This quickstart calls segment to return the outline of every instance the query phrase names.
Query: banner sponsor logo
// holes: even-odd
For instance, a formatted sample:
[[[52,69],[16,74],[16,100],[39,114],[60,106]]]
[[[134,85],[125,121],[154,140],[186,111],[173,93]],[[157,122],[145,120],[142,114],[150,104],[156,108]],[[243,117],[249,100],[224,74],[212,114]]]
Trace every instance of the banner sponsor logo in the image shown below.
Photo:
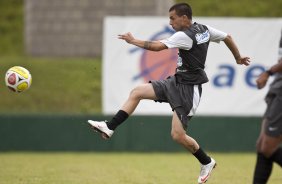
[[[129,50],[130,55],[131,54],[136,54],[136,53],[140,54],[139,61],[139,65],[140,71],[137,75],[133,76],[133,80],[137,80],[141,78],[146,82],[154,80],[158,80],[163,79],[175,73],[176,64],[176,60],[178,56],[177,51],[178,53],[177,49],[168,49],[158,52],[154,52],[142,49],[143,48],[133,48]],[[173,34],[175,32],[167,26],[165,26],[162,30],[158,31],[151,36],[150,35],[149,40],[160,40],[169,36]]]
[[[203,84],[203,91],[201,101],[197,110],[196,115],[234,116],[262,116],[265,110],[266,105],[264,99],[271,81],[268,81],[267,85],[263,90],[258,90],[256,86],[256,79],[261,73],[277,62],[278,49],[282,25],[282,18],[276,18],[264,19],[256,18],[227,18],[210,18],[193,17],[195,21],[218,29],[231,34],[239,48],[242,56],[249,56],[252,62],[249,67],[237,65],[235,60],[232,54],[223,42],[219,44],[212,42],[210,44],[205,69],[210,82]],[[117,112],[128,98],[130,91],[140,84],[153,80],[160,80],[174,74],[177,64],[182,63],[178,59],[177,49],[167,49],[160,52],[154,52],[141,49],[116,38],[118,34],[130,32],[137,38],[143,40],[159,40],[167,38],[173,34],[174,32],[168,24],[168,18],[164,17],[107,17],[104,24],[103,53],[103,114],[113,114]],[[134,112],[135,115],[139,114],[144,115],[171,115],[172,111],[168,103],[156,103],[151,100],[142,100]],[[207,41],[210,36],[208,32],[197,36],[197,42],[200,43]],[[240,25],[250,25],[245,27],[243,32]],[[269,34],[269,27],[271,27],[272,35]]]

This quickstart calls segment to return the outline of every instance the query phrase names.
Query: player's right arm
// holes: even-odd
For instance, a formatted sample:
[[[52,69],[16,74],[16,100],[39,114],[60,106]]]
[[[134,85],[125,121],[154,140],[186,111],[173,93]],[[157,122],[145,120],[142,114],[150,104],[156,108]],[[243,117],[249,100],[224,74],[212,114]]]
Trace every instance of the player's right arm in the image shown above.
[[[124,40],[128,43],[147,50],[154,51],[160,51],[168,48],[165,44],[159,41],[146,41],[135,39],[131,33],[129,33],[131,32],[119,35],[118,34],[118,38]]]

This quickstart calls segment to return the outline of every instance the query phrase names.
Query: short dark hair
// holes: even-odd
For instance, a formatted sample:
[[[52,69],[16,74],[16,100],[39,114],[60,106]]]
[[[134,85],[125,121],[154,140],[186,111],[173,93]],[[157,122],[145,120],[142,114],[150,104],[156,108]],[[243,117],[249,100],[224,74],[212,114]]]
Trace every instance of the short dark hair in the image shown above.
[[[190,5],[186,3],[178,3],[174,5],[169,9],[169,12],[173,11],[174,9],[175,11],[178,16],[182,16],[185,15],[190,19],[192,19],[192,9]]]

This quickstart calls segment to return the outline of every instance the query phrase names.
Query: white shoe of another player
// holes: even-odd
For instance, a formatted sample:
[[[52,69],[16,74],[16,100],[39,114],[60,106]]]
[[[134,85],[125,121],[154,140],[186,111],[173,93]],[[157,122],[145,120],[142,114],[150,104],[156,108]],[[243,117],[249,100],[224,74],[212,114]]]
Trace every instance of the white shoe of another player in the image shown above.
[[[211,157],[211,162],[209,164],[205,165],[201,165],[200,175],[198,179],[198,183],[201,184],[206,182],[210,176],[213,169],[214,168],[216,167],[216,163],[214,159],[212,158]]]
[[[106,122],[108,121],[98,121],[88,120],[88,122],[94,130],[99,132],[101,133],[103,138],[106,139],[108,139],[113,135],[114,131],[109,129],[107,126]]]

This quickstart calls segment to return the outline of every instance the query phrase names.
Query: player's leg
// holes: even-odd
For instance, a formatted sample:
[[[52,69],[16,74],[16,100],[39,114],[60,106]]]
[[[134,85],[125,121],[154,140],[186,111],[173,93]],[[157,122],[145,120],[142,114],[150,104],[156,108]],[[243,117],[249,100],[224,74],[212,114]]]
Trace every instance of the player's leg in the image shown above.
[[[157,97],[156,96],[155,92],[153,88],[152,83],[145,83],[147,84],[142,84],[133,89],[130,93],[130,94],[128,98],[122,107],[121,110],[125,111],[127,114],[131,115],[134,111],[138,105],[141,100],[144,99],[156,100]]]
[[[265,133],[265,129],[269,127],[266,126],[267,119],[264,119],[262,125],[260,135],[257,142],[257,157],[254,174],[253,183],[253,184],[262,183],[267,183],[268,180],[271,174],[273,166],[273,162],[275,162],[281,166],[282,168],[282,148],[280,147],[279,146],[282,140],[282,135],[274,137],[270,136]]]
[[[183,146],[189,151],[193,154],[199,149],[199,146],[197,142],[191,137],[186,134],[186,132],[183,127],[181,122],[178,117],[176,112],[174,110],[172,121],[172,128],[171,133],[172,139]]]
[[[273,162],[275,162],[282,166],[282,149],[278,147],[281,142],[282,118],[281,110],[282,102],[282,98],[280,94],[281,92],[274,89],[269,91],[266,97],[267,107],[262,124],[260,134],[257,143],[257,159],[254,173],[253,182],[254,184],[261,183],[267,183],[269,177],[270,177],[273,165]]]
[[[111,137],[114,132],[115,129],[129,117],[134,111],[142,99],[149,99],[154,100],[156,99],[156,95],[154,91],[153,87],[151,83],[145,83],[147,84],[142,84],[138,86],[131,91],[129,96],[128,98],[120,110],[115,114],[110,122],[104,121],[96,121],[88,120],[88,122],[91,126],[93,128],[101,133],[103,138],[106,139],[110,137]]]
[[[268,158],[270,158],[277,149],[279,149],[280,144],[282,140],[282,136],[281,135],[276,137],[272,137],[264,133],[263,133],[261,141],[261,144],[258,151]],[[280,165],[282,164],[280,163],[279,163]]]
[[[142,99],[146,99],[155,100],[156,98],[156,96],[153,87],[151,83],[144,83],[146,84],[142,84],[134,88],[130,93],[128,98],[125,102],[122,107],[113,117],[111,121],[107,123],[107,125],[110,130],[114,130],[128,118],[134,111]]]
[[[272,160],[268,158],[262,153],[261,154],[263,140],[265,136],[264,129],[265,131],[265,128],[266,120],[264,119],[261,126],[261,131],[257,141],[256,147],[257,149],[257,156],[254,173],[253,180],[253,184],[266,184],[271,174],[273,166],[273,164]]]
[[[173,117],[172,120],[172,126],[171,135],[174,141],[175,141],[183,146],[189,151],[198,159],[201,164],[201,168],[200,175],[198,179],[198,183],[205,183],[208,179],[210,175],[212,170],[215,166],[216,165],[215,161],[204,152],[200,147],[196,140],[186,134],[186,132],[176,112],[174,111]]]
[[[280,90],[279,92],[275,91],[274,90],[271,100],[268,101],[268,108],[265,116],[266,121],[264,123],[264,130],[262,134],[261,146],[259,147],[259,151],[265,156],[278,164],[282,167],[282,148],[279,147],[281,142],[282,142],[282,113],[281,109],[282,103],[282,95]]]

